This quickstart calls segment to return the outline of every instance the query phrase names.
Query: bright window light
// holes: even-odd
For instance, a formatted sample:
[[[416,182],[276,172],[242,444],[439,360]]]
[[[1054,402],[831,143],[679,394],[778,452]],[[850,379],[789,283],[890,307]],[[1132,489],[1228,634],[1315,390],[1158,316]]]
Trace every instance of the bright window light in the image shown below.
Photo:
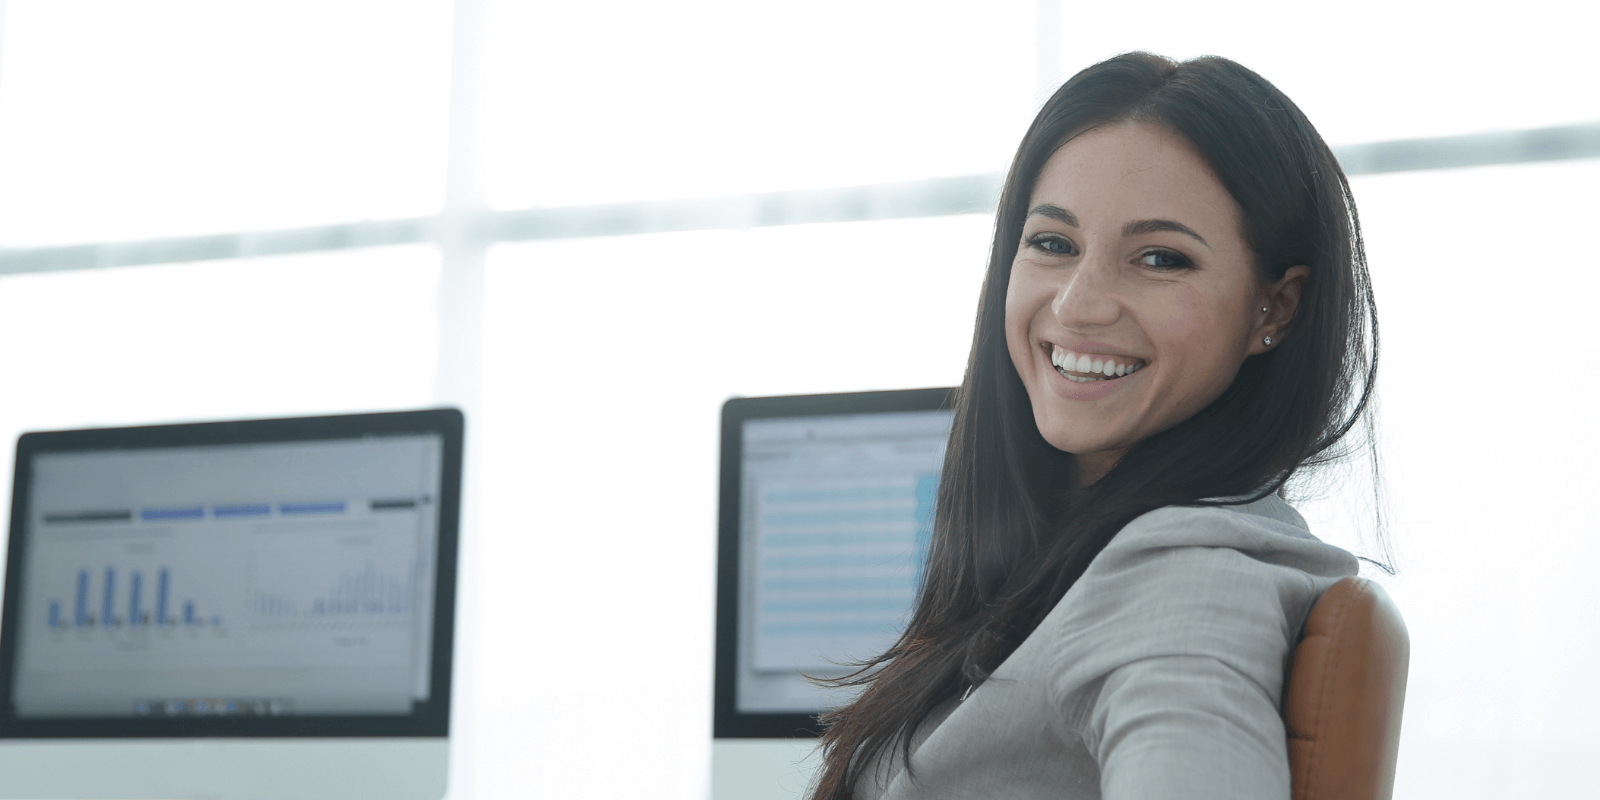
[[[1578,499],[1590,495],[1600,432],[1592,401],[1599,389],[1600,340],[1592,333],[1592,301],[1600,292],[1600,256],[1588,248],[1566,246],[1569,232],[1588,230],[1600,209],[1591,190],[1600,177],[1600,160],[1363,177],[1354,186],[1365,229],[1382,331],[1379,395],[1381,461],[1400,575],[1382,579],[1404,615],[1411,635],[1411,661],[1395,797],[1485,800],[1508,797],[1582,798],[1594,794],[1590,763],[1596,751],[1584,733],[1600,713],[1600,702],[1585,688],[1600,671],[1600,647],[1591,635],[1600,599],[1588,569],[1600,556],[1592,515]],[[1301,505],[1317,535],[1359,552],[1369,483],[1354,479],[1319,502]]]
[[[709,765],[718,413],[728,396],[949,385],[961,379],[991,225],[987,215],[724,232],[669,234],[500,246],[489,253],[486,326],[484,429],[482,529],[497,534],[483,541],[475,563],[480,578],[467,587],[482,630],[529,630],[525,608],[563,608],[582,595],[583,613],[541,616],[534,636],[479,636],[470,674],[477,696],[496,699],[476,707],[477,776],[493,797],[633,797],[639,793],[638,775],[651,775],[651,797],[702,798]],[[595,720],[636,718],[671,719],[674,733],[627,752],[628,770],[614,770],[616,730]],[[584,648],[583,666],[550,655],[551,641]],[[572,564],[603,564],[605,591],[593,571],[573,572]]]
[[[12,393],[0,410],[0,432],[8,442],[21,430],[388,409],[431,402],[438,340],[434,302],[439,265],[436,249],[424,245],[250,260],[0,277],[0,341],[29,344],[0,348],[0,372],[32,390]]]
[[[1026,128],[1033,108],[1032,4],[1021,0],[982,3],[825,0],[798,5],[713,0],[669,3],[489,3],[490,38],[486,52],[485,190],[495,207],[512,208],[847,185],[991,171],[1004,167]]]
[[[1450,4],[1359,0],[1334,4],[1228,0],[1207,3],[1157,0],[1137,3],[1062,3],[1062,77],[1124,50],[1143,49],[1182,59],[1211,53],[1231,58],[1264,75],[1297,103],[1332,145],[1600,121],[1600,96],[1591,81],[1595,10],[1563,0],[1533,0],[1512,4],[1475,1]]]
[[[1035,85],[1034,7],[1050,0],[985,3],[825,2],[794,6],[713,0],[671,3],[553,4],[492,1],[485,65],[485,190],[496,208],[552,206],[882,182],[1003,169],[1043,96]],[[1060,3],[1060,78],[1115,53],[1142,48],[1180,58],[1224,54],[1260,72],[1300,104],[1330,143],[1345,144],[1600,120],[1600,96],[1589,84],[1590,29],[1575,5],[1542,0],[1516,6],[1410,4],[1365,0],[1330,8],[1253,0],[1201,4],[1159,0],[1136,4]]]
[[[10,0],[5,5],[5,45],[0,70],[0,244],[11,246],[144,238],[247,229],[265,229],[434,213],[442,204],[449,63],[450,4],[445,0],[237,2],[177,1]]]

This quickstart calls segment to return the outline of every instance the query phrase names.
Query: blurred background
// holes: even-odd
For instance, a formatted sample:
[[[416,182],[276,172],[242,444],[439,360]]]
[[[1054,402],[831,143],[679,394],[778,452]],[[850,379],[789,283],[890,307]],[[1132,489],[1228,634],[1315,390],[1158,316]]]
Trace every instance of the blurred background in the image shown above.
[[[1002,171],[1038,105],[1072,72],[1123,50],[1232,57],[1272,80],[1306,110],[1353,176],[1383,325],[1379,436],[1385,506],[1399,574],[1383,580],[1409,622],[1413,651],[1396,798],[1595,797],[1600,660],[1600,526],[1590,508],[1600,341],[1591,324],[1599,283],[1600,96],[1592,81],[1594,8],[1567,2],[1087,3],[1051,0],[964,2],[512,2],[508,0],[4,1],[0,82],[0,437],[40,429],[460,405],[470,421],[451,798],[705,798],[708,791],[718,408],[728,396],[952,385],[960,381]],[[1323,538],[1373,556],[1371,485],[1359,464],[1319,482],[1304,509]]]

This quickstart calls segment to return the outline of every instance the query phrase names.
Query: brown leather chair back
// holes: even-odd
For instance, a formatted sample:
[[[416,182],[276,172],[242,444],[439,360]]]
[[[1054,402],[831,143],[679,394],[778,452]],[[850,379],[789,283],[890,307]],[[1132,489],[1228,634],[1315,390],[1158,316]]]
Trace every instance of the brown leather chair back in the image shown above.
[[[1397,608],[1380,586],[1366,579],[1351,576],[1333,585],[1314,604],[1291,660],[1284,707],[1294,800],[1390,800],[1394,780],[1409,659],[1409,636]]]

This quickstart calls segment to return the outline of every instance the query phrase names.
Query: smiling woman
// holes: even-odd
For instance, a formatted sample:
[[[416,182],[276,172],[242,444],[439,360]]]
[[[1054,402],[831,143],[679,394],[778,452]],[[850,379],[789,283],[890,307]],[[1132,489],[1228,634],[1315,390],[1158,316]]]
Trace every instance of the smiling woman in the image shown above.
[[[1058,450],[1075,454],[1076,482],[1093,483],[1133,445],[1192,416],[1228,388],[1246,357],[1264,352],[1293,316],[1309,269],[1295,264],[1274,281],[1261,282],[1235,204],[1202,158],[1182,136],[1161,125],[1127,122],[1094,129],[1065,144],[1050,157],[1037,181],[1006,295],[1006,338],[1011,357],[1030,397],[1035,420],[1043,438]]]
[[[862,689],[854,702],[825,717],[824,763],[813,798],[1008,797],[1289,797],[1286,732],[1279,714],[1287,655],[1316,596],[1358,567],[1350,553],[1318,541],[1281,495],[1292,475],[1338,457],[1347,432],[1365,422],[1376,363],[1376,322],[1353,201],[1339,163],[1298,108],[1263,78],[1227,59],[1208,57],[1181,63],[1137,52],[1088,67],[1047,102],[1020,146],[1003,193],[969,361],[939,491],[932,548],[911,621],[898,643],[838,684]]]

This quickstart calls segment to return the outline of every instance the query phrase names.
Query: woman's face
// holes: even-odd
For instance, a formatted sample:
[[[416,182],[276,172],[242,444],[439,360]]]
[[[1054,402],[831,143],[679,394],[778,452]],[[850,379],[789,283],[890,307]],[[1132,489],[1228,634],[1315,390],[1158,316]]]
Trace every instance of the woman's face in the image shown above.
[[[1096,128],[1061,146],[1046,163],[1031,197],[1021,244],[1009,275],[1005,322],[1008,350],[1028,393],[1039,431],[1053,447],[1077,455],[1078,482],[1093,482],[1132,445],[1193,415],[1225,391],[1247,356],[1269,350],[1262,337],[1271,335],[1275,347],[1297,301],[1308,270],[1295,266],[1279,282],[1261,282],[1242,232],[1240,213],[1234,201],[1185,139],[1161,127],[1136,122]]]

